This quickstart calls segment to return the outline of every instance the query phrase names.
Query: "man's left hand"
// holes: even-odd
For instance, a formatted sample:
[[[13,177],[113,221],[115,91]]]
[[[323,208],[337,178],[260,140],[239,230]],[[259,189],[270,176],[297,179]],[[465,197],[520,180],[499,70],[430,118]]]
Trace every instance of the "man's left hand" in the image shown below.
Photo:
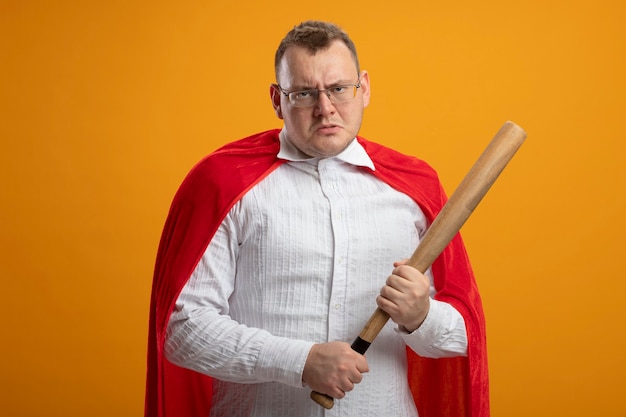
[[[428,314],[430,303],[429,293],[430,291],[430,279],[416,269],[406,264],[408,260],[399,261],[394,263],[394,268],[391,275],[386,279],[386,285],[382,287],[380,294],[377,298],[377,305],[390,316],[395,323],[403,327],[410,333],[417,329],[422,323]]]

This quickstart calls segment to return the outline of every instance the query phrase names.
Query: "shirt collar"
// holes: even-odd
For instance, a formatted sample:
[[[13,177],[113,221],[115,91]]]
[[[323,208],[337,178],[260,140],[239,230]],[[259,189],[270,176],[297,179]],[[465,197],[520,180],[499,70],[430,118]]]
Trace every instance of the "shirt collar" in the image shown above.
[[[333,157],[346,163],[353,165],[366,167],[374,171],[375,167],[373,162],[360,143],[355,138],[341,153]],[[288,139],[283,128],[279,134],[280,146],[280,150],[278,154],[278,158],[294,162],[301,161],[313,161],[320,158],[315,158],[307,155],[293,145]]]

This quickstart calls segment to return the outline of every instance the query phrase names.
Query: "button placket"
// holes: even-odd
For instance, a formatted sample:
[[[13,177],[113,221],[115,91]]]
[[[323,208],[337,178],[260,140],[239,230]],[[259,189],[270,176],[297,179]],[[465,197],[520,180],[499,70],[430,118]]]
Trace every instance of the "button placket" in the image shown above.
[[[335,260],[332,275],[331,295],[329,302],[329,340],[341,340],[345,338],[346,327],[345,308],[347,281],[347,267],[346,263],[348,246],[348,228],[345,222],[345,210],[340,188],[337,181],[338,172],[337,167],[338,161],[330,160],[321,160],[318,166],[320,182],[324,193],[329,202],[331,227],[333,232],[334,250],[333,255]]]

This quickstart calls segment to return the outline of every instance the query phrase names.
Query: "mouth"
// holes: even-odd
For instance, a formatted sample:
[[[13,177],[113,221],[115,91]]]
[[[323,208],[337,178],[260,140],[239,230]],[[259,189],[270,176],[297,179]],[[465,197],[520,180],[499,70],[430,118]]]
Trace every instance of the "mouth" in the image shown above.
[[[317,133],[324,135],[331,135],[336,133],[340,131],[341,129],[342,128],[338,125],[334,124],[321,124],[315,129]]]

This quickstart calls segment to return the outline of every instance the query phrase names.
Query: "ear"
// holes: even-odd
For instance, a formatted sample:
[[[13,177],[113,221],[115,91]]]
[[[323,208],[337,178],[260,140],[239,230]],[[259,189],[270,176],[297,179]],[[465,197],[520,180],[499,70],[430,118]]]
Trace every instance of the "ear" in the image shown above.
[[[362,70],[360,78],[361,82],[361,87],[363,98],[363,104],[364,108],[367,107],[370,101],[370,81],[368,72],[366,70]]]
[[[276,84],[271,84],[270,87],[270,96],[272,103],[272,105],[276,114],[279,119],[283,119],[281,107],[281,100],[282,92],[281,92]]]

